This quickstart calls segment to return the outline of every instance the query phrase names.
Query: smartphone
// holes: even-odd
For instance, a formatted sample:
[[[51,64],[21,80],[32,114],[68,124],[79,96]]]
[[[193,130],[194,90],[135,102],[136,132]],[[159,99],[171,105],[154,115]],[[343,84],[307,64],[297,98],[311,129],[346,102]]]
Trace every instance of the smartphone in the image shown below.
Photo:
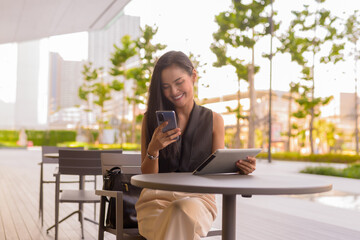
[[[168,125],[167,125],[163,128],[163,132],[166,132],[173,129],[177,128],[177,124],[175,112],[173,111],[156,111],[156,115],[158,124],[158,126],[162,124],[163,122],[168,121]],[[178,136],[174,139],[178,140],[179,138],[179,136]]]

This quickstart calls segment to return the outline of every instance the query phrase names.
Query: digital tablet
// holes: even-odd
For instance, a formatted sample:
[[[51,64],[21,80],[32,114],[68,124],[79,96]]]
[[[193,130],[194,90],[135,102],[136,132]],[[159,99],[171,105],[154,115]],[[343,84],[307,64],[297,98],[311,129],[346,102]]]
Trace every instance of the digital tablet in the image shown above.
[[[198,175],[204,174],[227,173],[234,173],[239,171],[235,164],[239,160],[246,159],[247,156],[255,157],[259,153],[263,150],[259,148],[252,148],[250,149],[218,149],[212,154],[201,164],[193,171],[193,174]]]

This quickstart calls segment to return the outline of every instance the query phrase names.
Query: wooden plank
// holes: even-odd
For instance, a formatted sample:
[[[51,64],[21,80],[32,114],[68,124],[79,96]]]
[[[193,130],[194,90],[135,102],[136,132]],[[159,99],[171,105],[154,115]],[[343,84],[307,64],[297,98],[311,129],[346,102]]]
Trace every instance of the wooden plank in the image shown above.
[[[0,209],[0,239],[5,239],[5,230],[4,228],[2,216],[1,211],[1,207]]]
[[[0,184],[0,196],[1,208],[1,212],[2,216],[5,235],[5,239],[15,239],[13,240],[19,239],[17,232],[15,227],[16,221],[14,221],[13,216],[11,213],[9,203],[6,197],[8,193],[6,190],[5,185],[6,185],[5,181],[1,181]]]
[[[33,240],[41,239],[45,239],[45,238],[38,220],[36,217],[37,215],[35,209],[31,207],[28,203],[34,198],[32,197],[23,198],[24,194],[27,194],[29,190],[21,189],[21,186],[24,186],[23,181],[28,179],[25,177],[17,180],[18,181],[22,181],[20,184],[12,179],[8,179],[8,184],[7,185],[11,194],[11,199],[16,199],[15,204],[20,215],[23,221],[23,228],[28,230],[27,231],[28,236],[24,238],[20,237],[20,239],[29,239],[30,236]]]

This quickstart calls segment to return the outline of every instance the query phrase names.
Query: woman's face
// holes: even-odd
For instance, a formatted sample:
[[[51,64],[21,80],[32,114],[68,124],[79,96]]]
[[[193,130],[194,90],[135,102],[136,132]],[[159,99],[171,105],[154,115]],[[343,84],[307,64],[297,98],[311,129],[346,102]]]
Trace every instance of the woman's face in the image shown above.
[[[175,107],[182,107],[188,104],[193,104],[193,87],[197,76],[195,70],[193,70],[191,77],[185,70],[180,67],[173,65],[167,68],[162,71],[161,78],[161,87],[164,95],[169,101],[173,103]]]

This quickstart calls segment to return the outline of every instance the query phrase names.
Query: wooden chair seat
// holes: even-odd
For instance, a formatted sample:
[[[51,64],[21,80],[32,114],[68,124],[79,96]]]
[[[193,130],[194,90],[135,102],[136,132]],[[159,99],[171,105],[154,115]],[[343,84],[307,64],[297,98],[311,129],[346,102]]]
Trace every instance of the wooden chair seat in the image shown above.
[[[85,203],[93,203],[100,202],[100,197],[96,195],[95,194],[95,190],[62,190],[61,194],[60,195],[59,202],[74,202]]]

